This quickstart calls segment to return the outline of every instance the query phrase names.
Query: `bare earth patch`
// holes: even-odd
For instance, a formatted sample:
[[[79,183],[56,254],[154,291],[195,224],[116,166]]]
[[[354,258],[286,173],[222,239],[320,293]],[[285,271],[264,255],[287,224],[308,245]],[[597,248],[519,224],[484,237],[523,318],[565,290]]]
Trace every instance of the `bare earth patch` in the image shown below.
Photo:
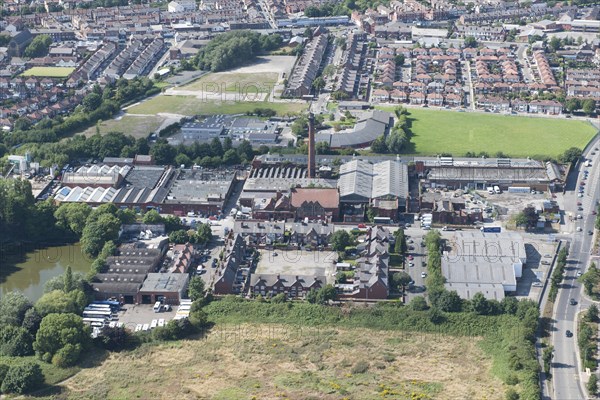
[[[355,329],[298,328],[281,325],[219,325],[203,338],[156,346],[143,347],[131,353],[113,354],[98,368],[84,370],[66,383],[71,398],[214,399],[363,399],[385,398],[396,399],[503,399],[504,388],[500,380],[491,375],[491,361],[480,349],[476,338]]]

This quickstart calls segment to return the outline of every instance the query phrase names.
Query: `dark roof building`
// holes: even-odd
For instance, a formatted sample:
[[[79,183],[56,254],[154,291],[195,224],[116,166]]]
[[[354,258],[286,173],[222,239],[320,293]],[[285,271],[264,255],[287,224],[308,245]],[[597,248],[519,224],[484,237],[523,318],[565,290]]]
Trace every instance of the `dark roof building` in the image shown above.
[[[139,290],[136,301],[140,304],[153,304],[162,299],[165,304],[178,305],[180,301],[184,296],[187,290],[189,279],[189,275],[180,273],[150,273]]]
[[[314,139],[318,142],[326,142],[332,149],[336,149],[348,147],[357,148],[367,147],[376,139],[382,135],[386,135],[393,124],[393,118],[391,113],[375,109],[370,117],[356,123],[353,129],[334,133],[318,133]]]

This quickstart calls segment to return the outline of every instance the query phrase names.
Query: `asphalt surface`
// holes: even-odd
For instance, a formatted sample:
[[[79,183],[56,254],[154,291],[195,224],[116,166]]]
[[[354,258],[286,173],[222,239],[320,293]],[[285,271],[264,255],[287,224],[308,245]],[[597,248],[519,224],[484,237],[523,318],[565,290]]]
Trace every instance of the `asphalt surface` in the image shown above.
[[[564,280],[559,290],[553,316],[554,321],[551,341],[555,351],[552,366],[552,376],[553,392],[548,398],[560,400],[577,400],[586,398],[581,374],[586,374],[581,369],[577,346],[576,323],[578,312],[587,309],[591,303],[582,296],[582,286],[577,280],[577,271],[585,272],[590,262],[590,254],[592,243],[592,237],[587,232],[594,229],[595,216],[590,213],[595,207],[596,202],[600,197],[600,152],[596,150],[596,156],[590,154],[596,147],[600,147],[600,143],[598,139],[585,156],[592,159],[592,167],[585,167],[580,163],[577,170],[570,175],[567,184],[568,191],[565,195],[565,214],[571,213],[573,215],[581,214],[583,218],[578,220],[570,221],[566,219],[567,229],[562,236],[571,238],[568,262]],[[581,198],[577,197],[578,187],[583,175],[582,170],[589,170],[589,175],[586,181],[584,196]],[[577,211],[577,201],[582,203],[583,211]],[[573,337],[566,337],[567,329],[574,333]],[[569,304],[571,299],[575,299],[576,305]],[[581,232],[577,231],[577,227],[581,227]]]

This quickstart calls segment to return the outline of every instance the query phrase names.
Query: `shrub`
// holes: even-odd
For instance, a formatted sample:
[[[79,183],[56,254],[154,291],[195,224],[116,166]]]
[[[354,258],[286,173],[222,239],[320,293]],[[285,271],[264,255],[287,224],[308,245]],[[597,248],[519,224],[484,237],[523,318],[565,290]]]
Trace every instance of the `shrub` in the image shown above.
[[[101,335],[98,336],[98,341],[101,346],[108,350],[113,351],[118,351],[124,349],[128,347],[132,344],[131,336],[127,330],[123,327],[111,327],[105,326],[102,330]]]
[[[520,396],[519,395],[514,389],[510,388],[506,391],[506,397],[505,395],[506,400],[519,400]]]
[[[358,361],[351,370],[352,374],[362,374],[367,372],[369,368],[369,363],[365,361]]]
[[[8,370],[2,384],[1,389],[3,393],[18,393],[20,394],[28,392],[38,388],[43,384],[44,378],[40,366],[36,363],[30,362],[20,364],[12,365]]]
[[[586,386],[590,396],[594,396],[597,394],[598,388],[598,379],[596,374],[592,374]]]
[[[71,344],[69,343],[56,352],[52,358],[52,364],[58,367],[63,368],[74,365],[77,361],[81,353],[81,344]]]
[[[4,364],[0,364],[0,388],[2,384],[7,373],[9,369],[8,365]]]
[[[6,326],[0,329],[0,355],[11,356],[25,356],[33,354],[32,342],[33,344],[33,338],[26,329],[9,325]]]

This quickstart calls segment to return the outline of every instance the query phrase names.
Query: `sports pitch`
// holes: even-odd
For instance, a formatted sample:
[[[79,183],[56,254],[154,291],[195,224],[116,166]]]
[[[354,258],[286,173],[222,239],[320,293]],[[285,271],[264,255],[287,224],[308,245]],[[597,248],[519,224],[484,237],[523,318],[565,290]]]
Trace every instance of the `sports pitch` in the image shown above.
[[[22,73],[22,76],[28,77],[29,76],[38,77],[61,78],[66,78],[76,69],[71,67],[32,67]]]
[[[556,118],[544,118],[477,113],[409,108],[413,134],[409,153],[421,155],[435,155],[448,152],[454,156],[463,156],[468,152],[487,152],[491,157],[500,152],[512,157],[529,157],[539,159],[549,157],[555,158],[570,147],[584,148],[597,131],[592,125],[585,121]],[[394,107],[380,107],[391,112]]]

